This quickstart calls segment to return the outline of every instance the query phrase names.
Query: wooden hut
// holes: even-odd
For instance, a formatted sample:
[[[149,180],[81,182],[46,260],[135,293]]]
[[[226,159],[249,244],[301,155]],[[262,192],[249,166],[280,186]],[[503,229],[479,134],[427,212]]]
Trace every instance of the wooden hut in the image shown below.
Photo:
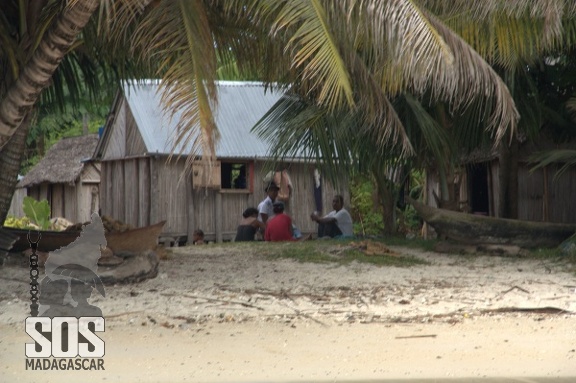
[[[218,97],[215,119],[220,135],[216,148],[217,161],[209,169],[197,163],[189,176],[185,176],[185,157],[190,151],[190,147],[180,146],[174,152],[184,157],[168,160],[179,115],[169,118],[162,111],[157,82],[123,85],[116,98],[94,157],[101,163],[101,213],[135,226],[143,226],[166,220],[163,236],[184,243],[197,228],[203,230],[208,241],[224,241],[233,239],[242,213],[247,207],[256,207],[265,196],[263,181],[270,170],[269,145],[251,132],[251,128],[283,95],[266,89],[261,83],[220,81],[217,85]],[[315,209],[314,165],[306,162],[303,158],[287,158],[272,169],[290,177],[292,188],[292,194],[287,205],[287,210],[303,233],[315,232],[317,226],[308,218]],[[321,197],[323,205],[328,208],[336,190],[324,182]],[[340,191],[347,201],[348,191]]]
[[[573,148],[575,144],[556,145],[542,139],[535,143],[526,142],[520,145],[518,157],[518,219],[524,220],[563,223],[576,223],[576,199],[573,194],[576,189],[576,168],[569,169],[559,177],[555,177],[557,170],[564,164],[553,164],[541,169],[529,171],[535,165],[528,160],[531,154],[552,149]],[[493,150],[476,150],[462,162],[461,171],[454,180],[453,186],[456,199],[460,201],[460,207],[471,213],[497,217],[500,205],[499,194],[500,182],[499,178],[500,164],[497,152]],[[427,172],[427,200],[429,205],[436,206],[433,192],[439,195],[439,185],[437,173],[434,170]]]
[[[38,200],[46,199],[50,203],[52,217],[62,217],[74,223],[90,221],[92,213],[99,211],[99,199],[100,165],[90,160],[98,143],[98,134],[88,134],[86,135],[62,139],[51,147],[37,165],[32,168],[18,183],[17,188],[27,189],[25,194]]]

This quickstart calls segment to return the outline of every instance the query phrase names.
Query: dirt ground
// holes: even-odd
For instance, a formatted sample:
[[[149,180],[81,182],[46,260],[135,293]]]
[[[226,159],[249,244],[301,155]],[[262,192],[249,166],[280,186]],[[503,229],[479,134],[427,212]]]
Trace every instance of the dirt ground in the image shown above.
[[[576,278],[564,261],[488,256],[450,255],[405,248],[390,248],[395,252],[426,260],[429,264],[406,267],[377,266],[368,264],[302,263],[287,259],[271,259],[262,253],[262,247],[237,244],[224,246],[213,245],[173,248],[167,260],[160,261],[158,277],[137,284],[106,286],[106,297],[93,296],[92,303],[100,307],[106,320],[106,329],[102,337],[106,341],[105,371],[30,371],[25,369],[24,344],[31,341],[24,331],[24,321],[29,312],[28,270],[12,261],[0,268],[0,382],[75,382],[79,381],[166,382],[347,381],[399,379],[496,378],[507,377],[526,382],[531,378],[560,378],[576,382]]]

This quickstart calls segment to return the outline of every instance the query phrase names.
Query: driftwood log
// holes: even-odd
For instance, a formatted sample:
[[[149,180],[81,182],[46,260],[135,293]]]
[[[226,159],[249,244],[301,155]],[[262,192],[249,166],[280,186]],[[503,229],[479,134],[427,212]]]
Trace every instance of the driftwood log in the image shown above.
[[[135,283],[156,277],[158,273],[159,259],[157,255],[154,251],[148,250],[148,251],[136,253],[121,253],[114,256],[116,257],[120,256],[124,259],[120,264],[112,266],[105,266],[99,265],[97,273],[104,285],[121,284]],[[7,259],[6,265],[29,268],[29,256],[21,254],[10,253]],[[40,272],[41,278],[44,276],[43,265]]]
[[[432,226],[441,238],[448,238],[461,243],[480,245],[501,245],[518,246],[522,248],[555,247],[561,243],[576,232],[576,224],[567,224],[544,222],[539,222],[507,219],[456,212],[427,206],[408,198],[409,203],[413,205],[415,209],[422,219]]]
[[[136,283],[148,279],[157,277],[158,272],[159,260],[157,254],[153,251],[148,251],[134,254],[124,253],[115,255],[124,257],[124,262],[116,266],[110,267],[104,267],[100,266],[98,270],[98,274],[103,284],[107,285],[116,284]]]

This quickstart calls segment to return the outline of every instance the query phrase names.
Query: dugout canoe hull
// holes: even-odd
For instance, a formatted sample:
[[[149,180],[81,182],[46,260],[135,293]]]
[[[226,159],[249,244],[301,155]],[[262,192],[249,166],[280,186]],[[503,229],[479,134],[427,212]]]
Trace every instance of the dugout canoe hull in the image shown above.
[[[141,252],[154,249],[157,243],[166,221],[162,221],[153,225],[127,230],[123,232],[115,232],[105,233],[107,245],[114,253],[129,252]],[[45,252],[50,252],[59,249],[68,245],[75,241],[80,235],[81,231],[40,231],[41,238],[38,244],[38,250]],[[4,227],[5,231],[17,237],[10,250],[12,252],[21,252],[30,248],[28,237],[29,230]],[[37,239],[37,232],[33,230],[29,232],[32,240]]]

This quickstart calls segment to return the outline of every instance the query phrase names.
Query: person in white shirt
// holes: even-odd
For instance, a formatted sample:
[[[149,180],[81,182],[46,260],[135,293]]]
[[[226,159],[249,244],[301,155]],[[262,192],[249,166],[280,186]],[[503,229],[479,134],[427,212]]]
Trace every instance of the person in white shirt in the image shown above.
[[[312,220],[318,223],[318,238],[326,237],[337,238],[353,237],[353,228],[352,219],[348,211],[343,206],[343,198],[341,195],[337,195],[333,198],[332,205],[334,210],[323,217],[319,217],[316,212],[311,215]]]
[[[258,206],[258,210],[259,214],[258,216],[258,220],[265,224],[274,214],[273,209],[273,204],[276,200],[278,196],[279,188],[274,182],[270,182],[265,189],[267,196]]]

